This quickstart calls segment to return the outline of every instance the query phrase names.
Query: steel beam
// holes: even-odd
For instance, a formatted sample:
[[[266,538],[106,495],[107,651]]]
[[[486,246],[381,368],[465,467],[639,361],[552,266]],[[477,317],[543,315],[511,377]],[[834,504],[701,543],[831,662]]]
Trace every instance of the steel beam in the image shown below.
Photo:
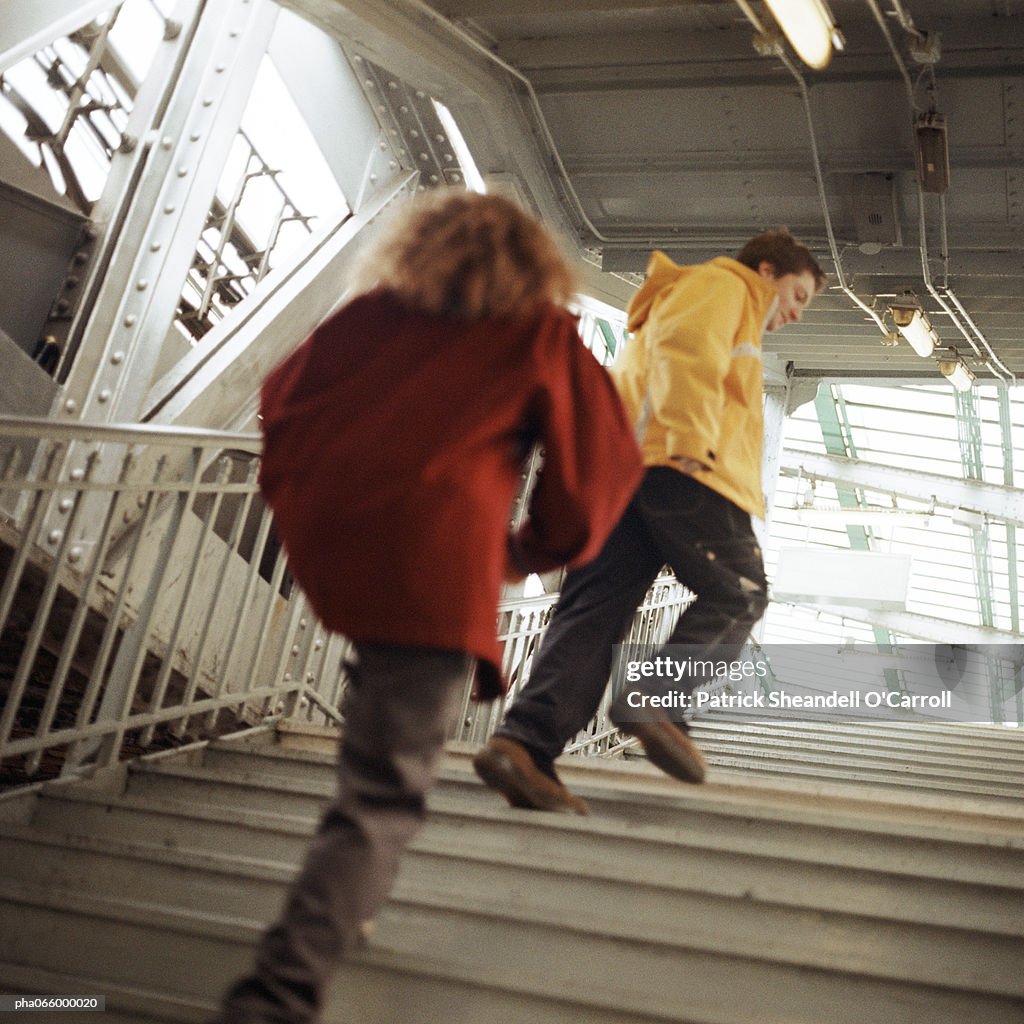
[[[431,5],[441,13],[450,18],[503,17],[517,17],[537,14],[566,13],[579,14],[623,9],[624,4],[619,0],[564,0],[554,8],[549,0],[464,0],[432,0]],[[654,10],[679,6],[679,0],[629,0],[629,10]]]
[[[83,0],[71,4],[65,0],[5,0],[0,17],[0,74],[59,38],[82,27],[95,17],[111,8],[111,0]]]
[[[999,521],[1020,525],[1024,524],[1024,490],[1002,485],[953,478],[917,470],[899,468],[836,456],[805,452],[788,448],[783,451],[780,462],[780,472],[790,476],[800,475],[926,502],[933,500],[942,507],[972,511]]]
[[[888,611],[859,607],[836,605],[816,605],[823,613],[862,623],[897,636],[943,645],[1017,645],[1016,650],[1024,639],[1021,634],[986,626],[968,624],[910,612]]]
[[[950,259],[956,273],[953,284],[979,275],[1002,278],[1011,294],[1022,287],[1019,280],[1024,276],[1024,247],[1018,242],[999,252],[982,252],[951,246]],[[872,277],[913,277],[920,274],[920,253],[912,248],[898,250],[886,250],[876,255],[866,255],[854,249],[843,253],[843,267],[848,274]],[[664,246],[664,252],[677,262],[684,264],[701,262],[720,252],[728,252],[739,248],[748,239],[735,235],[706,239],[694,238],[680,246],[676,232],[676,243]],[[602,254],[602,270],[609,271],[642,273],[650,254],[651,245],[657,245],[657,235],[650,245],[617,244],[606,246]],[[826,254],[820,260],[827,271],[832,261]],[[669,229],[666,225],[662,237],[668,239]]]
[[[85,330],[81,350],[67,381],[61,415],[96,422],[135,422],[177,304],[226,159],[272,31],[278,9],[268,0],[215,0],[204,6],[195,35],[180,67],[175,90],[160,122],[153,127],[153,138],[134,189],[127,198],[127,210]]]
[[[342,298],[342,286],[348,265],[384,209],[415,189],[416,174],[406,174],[392,181],[390,189],[379,194],[358,213],[316,233],[300,256],[285,273],[268,276],[246,300],[207,333],[201,346],[196,347],[156,384],[146,401],[145,421],[166,426],[202,423],[210,427],[246,427],[254,410],[259,380],[319,323]]]
[[[576,242],[575,232],[558,197],[549,169],[552,156],[539,141],[536,120],[522,96],[522,87],[486,48],[474,43],[461,29],[417,0],[405,0],[385,4],[375,0],[349,0],[343,5],[332,0],[282,0],[282,6],[306,17],[340,42],[350,54],[363,56],[436,99],[449,109],[471,146],[476,163],[484,174],[509,174],[519,183],[534,211],[552,227]]]

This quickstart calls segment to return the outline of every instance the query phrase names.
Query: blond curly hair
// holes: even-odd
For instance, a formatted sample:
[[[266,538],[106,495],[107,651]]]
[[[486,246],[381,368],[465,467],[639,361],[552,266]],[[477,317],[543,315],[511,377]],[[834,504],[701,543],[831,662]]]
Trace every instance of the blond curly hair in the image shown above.
[[[442,189],[421,195],[394,220],[362,259],[355,278],[355,292],[381,287],[392,291],[406,305],[432,314],[469,321],[495,317],[527,317],[546,304],[565,305],[577,289],[576,277],[552,236],[541,224],[512,201],[497,195]]]

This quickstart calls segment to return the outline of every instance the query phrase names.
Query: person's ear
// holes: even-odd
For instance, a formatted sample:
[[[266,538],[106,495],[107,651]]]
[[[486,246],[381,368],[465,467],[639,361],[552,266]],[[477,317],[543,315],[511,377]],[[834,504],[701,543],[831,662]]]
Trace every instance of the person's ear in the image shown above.
[[[762,260],[758,266],[758,274],[767,279],[773,280],[777,277],[774,264],[767,260]]]

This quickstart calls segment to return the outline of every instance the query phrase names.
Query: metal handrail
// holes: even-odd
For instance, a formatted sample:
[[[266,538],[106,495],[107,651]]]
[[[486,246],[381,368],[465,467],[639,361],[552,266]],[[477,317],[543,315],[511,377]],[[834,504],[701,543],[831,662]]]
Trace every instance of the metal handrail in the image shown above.
[[[0,415],[0,634],[8,663],[0,674],[0,754],[8,781],[32,780],[56,760],[63,775],[86,774],[143,751],[197,741],[285,716],[320,724],[339,723],[348,642],[319,625],[300,590],[289,579],[284,554],[274,542],[271,515],[259,499],[257,476],[260,439],[256,434],[140,424],[90,424]],[[534,598],[510,597],[500,603],[497,626],[511,698],[522,688],[558,595],[547,594]],[[639,643],[662,640],[689,595],[672,578],[661,578],[636,616],[629,639]],[[450,738],[483,741],[496,728],[507,701],[475,704],[467,678],[462,711]],[[591,754],[616,749],[619,742],[603,711],[580,737],[580,748]]]

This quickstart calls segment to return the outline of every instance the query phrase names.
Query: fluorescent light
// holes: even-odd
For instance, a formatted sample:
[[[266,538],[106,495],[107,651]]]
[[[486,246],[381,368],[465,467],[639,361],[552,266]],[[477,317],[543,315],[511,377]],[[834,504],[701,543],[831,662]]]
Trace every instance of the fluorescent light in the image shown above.
[[[919,356],[925,358],[931,355],[938,341],[936,333],[922,310],[917,306],[895,304],[889,307],[893,321],[901,334]]]
[[[962,357],[957,356],[956,358],[943,359],[939,361],[938,366],[940,371],[957,390],[965,392],[971,389],[975,380],[975,376],[967,366]]]
[[[820,70],[827,66],[831,58],[833,48],[842,49],[843,39],[835,24],[827,5],[821,0],[764,0],[788,40],[800,58],[813,69]]]
[[[839,527],[850,525],[879,526],[895,526],[899,525],[927,527],[931,524],[934,514],[932,510],[916,511],[877,506],[863,506],[846,508],[799,507],[795,508],[797,521],[805,524]]]

